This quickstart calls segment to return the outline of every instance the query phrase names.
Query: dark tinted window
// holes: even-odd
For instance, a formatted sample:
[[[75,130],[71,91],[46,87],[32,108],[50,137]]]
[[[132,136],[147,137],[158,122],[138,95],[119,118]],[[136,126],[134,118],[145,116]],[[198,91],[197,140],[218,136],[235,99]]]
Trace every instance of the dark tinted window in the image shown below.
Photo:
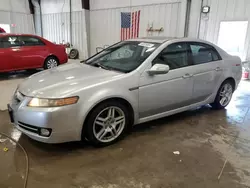
[[[22,44],[22,46],[38,46],[45,45],[39,38],[27,36],[20,36],[20,40]]]
[[[187,47],[186,43],[175,43],[166,47],[158,56],[153,62],[153,64],[165,64],[169,66],[171,71],[171,69],[175,69],[183,67],[188,66]]]
[[[214,61],[221,60],[221,59],[217,51],[211,46],[206,44],[200,43],[189,43],[190,49],[191,49],[191,53],[193,61],[193,64],[198,65],[196,64],[201,64],[210,62]]]
[[[0,48],[9,48],[17,46],[20,46],[20,42],[17,36],[6,36],[8,37],[4,37],[0,38]]]

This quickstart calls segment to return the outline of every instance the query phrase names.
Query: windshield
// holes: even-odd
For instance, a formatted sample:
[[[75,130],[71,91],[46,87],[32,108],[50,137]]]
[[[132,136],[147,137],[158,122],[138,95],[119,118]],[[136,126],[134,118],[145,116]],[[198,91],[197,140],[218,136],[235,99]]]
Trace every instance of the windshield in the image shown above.
[[[126,73],[130,72],[134,70],[144,62],[149,56],[160,44],[158,43],[139,42],[137,41],[125,41],[116,44],[104,50],[86,61],[86,64],[103,68],[109,70],[114,70]]]

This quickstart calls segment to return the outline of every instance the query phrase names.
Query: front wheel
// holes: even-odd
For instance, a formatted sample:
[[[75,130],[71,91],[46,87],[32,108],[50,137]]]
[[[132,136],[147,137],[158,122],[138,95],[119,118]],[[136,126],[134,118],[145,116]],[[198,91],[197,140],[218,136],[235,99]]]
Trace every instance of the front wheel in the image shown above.
[[[57,67],[59,63],[58,64],[58,60],[54,57],[49,57],[45,60],[44,67],[46,69],[51,69]]]
[[[125,134],[130,121],[129,120],[129,113],[125,105],[118,103],[114,101],[109,101],[107,102],[101,103],[101,104],[94,108],[88,117],[84,126],[84,134],[89,142],[96,146],[106,146],[116,142],[122,138]]]
[[[210,105],[215,109],[222,109],[226,107],[230,102],[234,91],[234,88],[232,82],[230,82],[229,80],[224,82],[223,83],[220,87],[216,96],[215,101],[211,104]]]

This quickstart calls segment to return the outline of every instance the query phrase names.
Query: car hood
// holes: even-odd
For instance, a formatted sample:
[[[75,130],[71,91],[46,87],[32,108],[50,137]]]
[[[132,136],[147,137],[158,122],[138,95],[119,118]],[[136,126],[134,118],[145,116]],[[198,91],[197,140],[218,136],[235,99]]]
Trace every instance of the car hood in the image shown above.
[[[73,95],[77,91],[86,89],[90,87],[97,86],[106,82],[108,82],[121,76],[125,74],[113,71],[105,70],[101,68],[94,67],[89,65],[77,63],[67,63],[69,64],[59,66],[59,67],[37,73],[24,80],[19,86],[18,90],[22,93],[27,96],[35,97],[48,98],[57,98],[69,96]]]

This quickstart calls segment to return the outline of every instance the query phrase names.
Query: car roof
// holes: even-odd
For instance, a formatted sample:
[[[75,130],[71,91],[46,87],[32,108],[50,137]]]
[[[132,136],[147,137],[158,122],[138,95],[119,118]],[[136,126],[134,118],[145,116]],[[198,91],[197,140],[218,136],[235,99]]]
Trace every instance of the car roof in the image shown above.
[[[156,36],[151,36],[147,37],[143,37],[134,39],[130,39],[126,41],[132,41],[147,42],[160,43],[160,44],[164,43],[168,41],[179,42],[199,42],[207,44],[214,46],[215,46],[215,45],[208,41],[207,41],[200,39],[195,38],[181,37],[172,37]]]
[[[10,33],[0,33],[0,37],[3,36],[35,36],[37,35],[29,34],[24,34]]]
[[[177,37],[173,37],[157,36],[150,36],[148,37],[143,37],[134,39],[130,39],[127,41],[137,41],[150,42],[159,43],[163,43],[170,40],[177,39],[178,39]]]

